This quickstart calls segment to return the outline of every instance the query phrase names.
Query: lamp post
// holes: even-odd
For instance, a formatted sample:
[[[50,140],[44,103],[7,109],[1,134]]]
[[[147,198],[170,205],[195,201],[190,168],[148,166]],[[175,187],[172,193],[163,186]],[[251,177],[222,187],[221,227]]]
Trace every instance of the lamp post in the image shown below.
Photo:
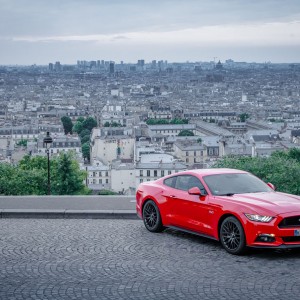
[[[51,193],[50,176],[50,155],[49,150],[51,146],[53,140],[52,139],[49,132],[47,132],[47,134],[45,138],[43,140],[44,146],[46,149],[47,156],[48,160],[48,195],[52,194]]]

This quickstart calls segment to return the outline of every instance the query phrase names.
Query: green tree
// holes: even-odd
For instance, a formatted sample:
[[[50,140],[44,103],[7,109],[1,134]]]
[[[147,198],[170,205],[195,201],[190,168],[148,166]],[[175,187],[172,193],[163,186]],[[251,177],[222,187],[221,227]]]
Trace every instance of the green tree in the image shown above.
[[[288,156],[289,157],[296,160],[300,163],[300,149],[294,148],[292,148],[287,152]]]
[[[171,120],[170,123],[171,124],[188,124],[188,119],[175,118]]]
[[[78,121],[74,124],[73,128],[73,132],[77,132],[75,133],[80,134],[83,129],[83,123],[79,121]]]
[[[156,125],[169,124],[169,121],[165,119],[148,119],[146,122],[147,125]]]
[[[30,161],[30,157],[28,155],[26,159],[27,164],[21,159],[21,165],[16,166],[0,163],[0,194],[9,195],[42,195],[47,194],[47,176],[46,169],[42,168],[36,168],[34,165],[32,166],[29,165]],[[44,159],[47,166],[47,161],[45,157]]]
[[[12,184],[12,179],[15,175],[15,168],[11,165],[7,163],[0,163],[0,195],[11,195],[11,192],[14,191],[13,182]]]
[[[72,133],[73,125],[71,118],[67,116],[63,116],[61,119],[64,129],[65,134],[67,134]]]
[[[20,160],[18,167],[21,169],[26,171],[31,170],[47,170],[48,165],[47,162],[47,158],[43,156],[36,156],[32,157],[28,155],[25,155],[22,160]]]
[[[267,158],[259,157],[225,157],[217,162],[213,167],[221,167],[239,169],[251,172],[252,173],[266,182],[270,182],[274,184],[279,191],[300,195],[300,163],[296,159],[289,157],[287,153],[281,151],[274,154]]]
[[[251,116],[247,113],[243,113],[239,115],[239,117],[241,122],[246,122],[246,120]]]
[[[81,138],[81,144],[89,143],[90,141],[90,135],[87,135]]]
[[[47,158],[42,156],[36,156],[32,157],[26,154],[19,163],[17,167],[20,180],[19,187],[20,185],[20,195],[30,195],[34,194],[39,195],[45,195],[49,192],[47,192],[48,164]],[[52,170],[53,159],[50,162],[50,170]]]
[[[90,161],[90,145],[89,143],[85,143],[83,144],[82,145],[82,150],[83,158],[88,159],[86,160]]]
[[[158,119],[157,122],[158,126],[159,125],[169,124],[169,121],[165,119]]]
[[[98,195],[117,195],[117,193],[109,190],[103,189],[99,191]]]
[[[91,132],[89,129],[83,129],[80,133],[79,135],[81,139],[85,136],[90,136]]]
[[[76,121],[79,122],[83,123],[85,119],[84,117],[78,117]]]
[[[20,195],[47,195],[48,191],[47,189],[48,185],[47,176],[47,171],[43,169],[39,170],[40,169],[36,169],[34,170],[18,170],[18,178],[15,182],[18,186],[18,190],[17,194]],[[19,183],[16,182],[18,181]]]
[[[202,139],[199,137],[197,140],[197,141],[200,145],[202,143]]]
[[[93,117],[89,117],[83,121],[82,124],[84,129],[88,129],[88,130],[92,131],[93,128],[97,127],[97,122]]]
[[[22,139],[15,144],[18,146],[22,146],[27,147],[28,140],[26,139]]]
[[[44,195],[48,194],[47,183],[48,176],[47,175],[48,169],[47,158],[38,156],[34,157],[26,156],[15,166],[4,163],[0,163],[0,194],[5,195]],[[74,158],[71,153],[66,154],[62,154],[58,157],[52,157],[50,161],[51,171],[51,194],[88,194],[89,190],[83,185],[83,182],[86,177],[86,173],[80,170],[78,162]]]
[[[179,132],[178,136],[194,136],[194,133],[192,131],[188,130],[183,130]]]
[[[281,151],[277,151],[273,153],[272,152],[272,156],[278,157],[277,156],[281,157],[285,157],[289,159],[294,159],[298,161],[300,164],[300,149],[294,148],[292,148],[285,152]]]
[[[155,124],[155,119],[147,119],[146,122],[147,125],[155,125],[156,123]]]
[[[107,121],[104,123],[104,127],[110,127],[110,123]]]
[[[111,123],[111,127],[119,127],[123,126],[119,123],[114,121],[114,122]]]
[[[86,172],[80,170],[78,162],[74,158],[72,152],[66,153],[61,153],[56,160],[55,176],[52,181],[52,193],[59,195],[67,195],[84,194],[86,193],[86,189],[83,182],[86,177]]]

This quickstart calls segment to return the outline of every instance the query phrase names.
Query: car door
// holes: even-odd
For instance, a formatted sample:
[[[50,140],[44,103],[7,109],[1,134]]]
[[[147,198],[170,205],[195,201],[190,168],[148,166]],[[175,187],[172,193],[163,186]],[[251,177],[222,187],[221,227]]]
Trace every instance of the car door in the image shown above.
[[[192,175],[181,175],[176,177],[176,180],[174,188],[174,194],[169,197],[172,220],[173,225],[190,230],[199,232],[205,234],[212,235],[211,221],[210,206],[208,200],[208,196],[206,196],[206,192],[204,187],[198,178]],[[204,196],[199,197],[199,195],[189,195],[188,190],[193,187],[198,187],[203,195]]]

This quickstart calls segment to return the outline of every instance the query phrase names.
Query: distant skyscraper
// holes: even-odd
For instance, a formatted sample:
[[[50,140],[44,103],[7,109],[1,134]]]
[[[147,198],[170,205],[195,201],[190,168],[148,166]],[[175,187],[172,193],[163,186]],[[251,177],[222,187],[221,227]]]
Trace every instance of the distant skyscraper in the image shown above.
[[[97,64],[97,62],[95,61],[91,61],[90,64],[90,68],[96,68]]]
[[[137,66],[144,67],[145,64],[145,60],[143,59],[137,61],[139,62],[137,64],[139,65]]]
[[[54,70],[57,71],[61,71],[62,68],[60,63],[58,60],[56,63],[55,61]]]
[[[112,74],[115,72],[115,66],[114,62],[110,62],[109,67],[109,73]]]
[[[163,60],[159,60],[161,61],[158,61],[158,67],[161,71],[162,70],[164,66],[163,65]]]
[[[152,69],[156,69],[156,60],[152,60],[151,67]]]
[[[49,63],[49,70],[52,71],[53,71],[54,67],[53,63]]]

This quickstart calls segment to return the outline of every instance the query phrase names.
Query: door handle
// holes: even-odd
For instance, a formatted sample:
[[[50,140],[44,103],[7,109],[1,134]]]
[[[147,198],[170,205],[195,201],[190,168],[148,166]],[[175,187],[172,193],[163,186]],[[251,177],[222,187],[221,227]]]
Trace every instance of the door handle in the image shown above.
[[[168,197],[172,198],[176,198],[176,196],[175,195],[171,195]]]

